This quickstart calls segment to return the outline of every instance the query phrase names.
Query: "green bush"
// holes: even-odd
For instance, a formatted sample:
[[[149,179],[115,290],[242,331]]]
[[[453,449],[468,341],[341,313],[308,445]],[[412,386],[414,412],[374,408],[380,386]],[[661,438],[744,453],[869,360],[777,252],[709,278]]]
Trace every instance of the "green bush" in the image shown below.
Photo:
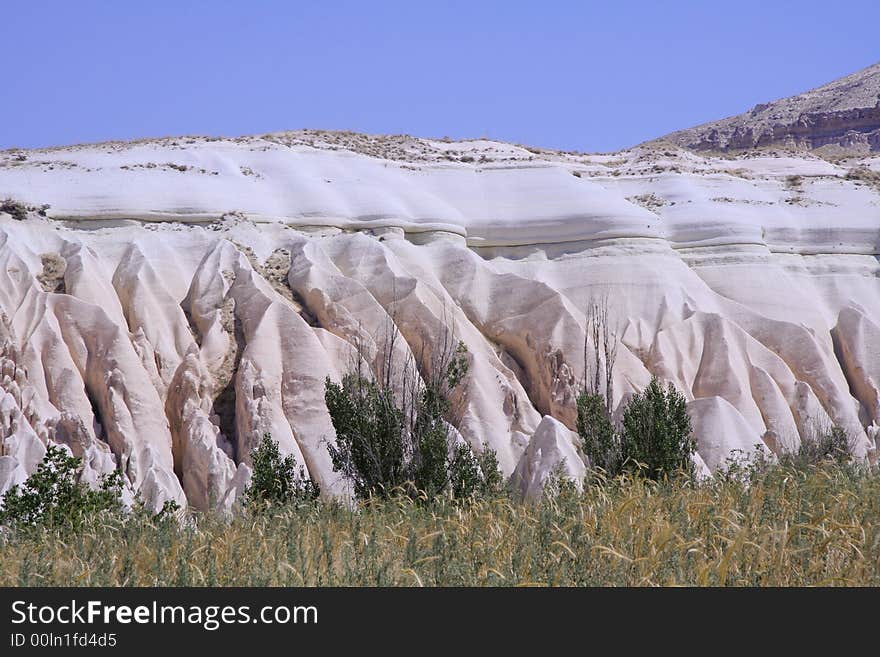
[[[608,475],[614,477],[626,472],[635,472],[653,480],[681,473],[693,476],[693,456],[697,448],[686,407],[686,399],[670,384],[665,390],[657,378],[653,378],[648,387],[631,398],[624,409],[622,424],[619,430],[615,430],[604,400],[598,395],[582,393],[578,400],[578,415],[577,428],[586,454],[593,468],[600,468]]]
[[[351,483],[357,498],[386,497],[402,490],[412,497],[430,500],[447,493],[456,498],[464,498],[500,488],[500,477],[494,452],[487,450],[478,458],[467,444],[455,444],[446,419],[452,409],[451,397],[468,373],[467,349],[460,341],[455,349],[444,353],[434,365],[433,374],[424,384],[411,384],[414,377],[400,376],[402,391],[398,400],[392,385],[395,372],[391,362],[388,374],[381,383],[359,372],[348,373],[338,385],[327,378],[325,385],[325,399],[336,434],[336,442],[327,446],[334,471],[339,472]],[[412,373],[407,363],[402,374]]]
[[[20,486],[16,485],[9,489],[4,496],[0,510],[0,525],[13,526],[81,526],[87,517],[106,511],[118,511],[122,509],[121,498],[123,484],[120,471],[115,471],[102,477],[99,489],[94,490],[81,481],[82,459],[68,455],[68,451],[50,444],[42,461],[35,472]]]
[[[656,376],[644,391],[635,395],[628,403],[624,410],[621,435],[625,466],[630,469],[637,468],[647,477],[655,480],[681,472],[693,476],[693,456],[696,450],[696,444],[686,406],[686,398],[671,384],[664,390]]]
[[[468,445],[460,444],[455,447],[454,455],[449,465],[450,483],[452,496],[457,499],[464,499],[474,497],[489,498],[497,496],[504,491],[504,479],[499,466],[496,451],[486,448],[479,454],[475,454]]]
[[[585,391],[577,399],[577,432],[581,438],[584,451],[593,467],[600,468],[607,473],[616,474],[620,472],[623,461],[622,452],[622,446],[606,407],[606,401],[599,395],[589,393]]]
[[[272,506],[281,506],[291,504],[313,503],[320,495],[320,485],[307,477],[303,466],[299,466],[297,473],[297,464],[293,455],[281,458],[278,442],[273,440],[269,434],[264,434],[260,443],[251,453],[253,472],[251,482],[245,492],[245,505],[252,510],[260,510]]]
[[[787,465],[801,468],[819,464],[825,461],[832,461],[841,465],[848,463],[853,459],[853,451],[854,443],[847,431],[841,426],[834,425],[830,428],[812,431],[803,437],[797,450],[783,454],[780,460]]]
[[[410,474],[404,442],[404,415],[395,404],[392,391],[381,386],[376,382],[354,374],[347,374],[340,384],[332,383],[329,378],[325,381],[325,400],[336,434],[336,445],[327,444],[333,468],[352,483],[356,497],[366,498],[374,494],[385,495],[405,483]]]

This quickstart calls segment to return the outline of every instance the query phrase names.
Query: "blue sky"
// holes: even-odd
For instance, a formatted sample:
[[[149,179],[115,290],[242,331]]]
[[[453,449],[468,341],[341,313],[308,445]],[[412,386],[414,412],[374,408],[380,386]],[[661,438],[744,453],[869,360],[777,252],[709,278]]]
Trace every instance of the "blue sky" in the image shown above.
[[[447,1],[193,2],[184,1],[0,0],[0,148],[46,146],[102,140],[188,134],[240,135],[286,129],[319,128],[465,138],[482,136],[552,148],[600,151],[619,149],[674,130],[745,111],[752,105],[803,91],[880,61],[880,4],[877,0],[693,2]]]

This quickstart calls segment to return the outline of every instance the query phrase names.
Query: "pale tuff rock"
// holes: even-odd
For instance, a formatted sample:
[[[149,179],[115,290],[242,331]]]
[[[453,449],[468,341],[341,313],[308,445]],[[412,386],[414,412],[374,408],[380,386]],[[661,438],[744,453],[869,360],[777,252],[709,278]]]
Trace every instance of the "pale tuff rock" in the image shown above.
[[[156,508],[169,498],[202,509],[232,510],[250,478],[250,451],[267,432],[331,494],[345,493],[326,451],[335,434],[323,400],[325,378],[337,381],[363,357],[363,368],[379,371],[392,332],[394,361],[417,363],[423,376],[449,336],[467,345],[470,373],[462,389],[459,435],[477,450],[496,449],[503,472],[530,496],[564,458],[569,477],[579,478],[585,464],[577,454],[575,399],[585,377],[584,350],[588,303],[608,298],[609,319],[620,340],[613,380],[615,412],[655,374],[685,394],[698,441],[700,472],[720,467],[732,450],[791,449],[818,426],[836,423],[848,428],[860,453],[875,457],[880,413],[880,193],[860,171],[880,171],[880,159],[869,156],[834,165],[813,155],[709,158],[661,144],[596,156],[533,150],[484,140],[459,143],[304,132],[225,140],[162,140],[29,151],[27,162],[12,166],[9,153],[0,153],[0,193],[38,207],[49,202],[48,219],[31,212],[24,222],[0,215],[0,342],[7,344],[0,360],[0,491],[31,473],[51,440],[85,459],[89,482],[118,466],[135,493]],[[73,163],[62,171],[35,165],[60,159]],[[145,166],[151,162],[185,164],[186,170]]]
[[[57,444],[83,460],[82,481],[97,487],[103,476],[116,470],[116,459],[106,444],[93,439],[83,424],[82,419],[68,412],[64,412],[44,422],[38,417],[32,405],[36,392],[28,383],[26,370],[18,365],[21,355],[13,344],[8,333],[8,329],[4,329],[8,338],[0,351],[0,373],[3,377],[0,385],[0,470],[3,474],[0,480],[0,494],[10,487],[23,483],[29,474],[35,470],[46,454],[46,443]],[[129,480],[124,476],[123,500],[129,504],[132,499]]]
[[[0,455],[0,493],[5,492],[9,487],[22,483],[36,468],[45,454],[45,446],[31,426],[24,419],[14,397],[7,392],[0,399],[0,423],[2,423],[3,440]]]
[[[576,446],[579,441],[578,435],[551,416],[544,416],[535,431],[521,459],[513,473],[511,483],[514,489],[527,499],[534,499],[540,496],[543,489],[551,477],[563,477],[574,483],[579,489],[582,485],[586,471],[583,459],[579,454]]]
[[[206,510],[226,507],[235,502],[235,495],[227,495],[233,488],[232,483],[238,470],[233,459],[233,446],[210,419],[213,397],[212,377],[208,373],[199,358],[197,349],[193,348],[182,361],[169,387],[165,408],[170,425],[173,442],[174,470],[180,480],[190,504],[198,510]]]
[[[880,424],[876,423],[872,423],[866,430],[867,435],[870,441],[873,446],[872,448],[875,454],[880,450]]]
[[[696,399],[688,404],[688,413],[693,419],[694,434],[700,437],[699,459],[709,471],[724,465],[725,461],[732,456],[749,458],[757,449],[768,453],[760,435],[756,435],[751,427],[733,405],[722,397],[715,396]],[[699,460],[696,467],[701,470]]]
[[[861,418],[866,424],[880,417],[880,357],[876,351],[868,351],[872,345],[880,344],[880,327],[875,314],[873,322],[867,315],[864,309],[853,306],[847,306],[840,311],[837,324],[831,332],[843,360],[851,392],[860,403]]]
[[[0,348],[0,495],[12,486],[22,483],[41,461],[46,451],[45,445],[34,429],[34,425],[40,426],[32,404],[35,394],[34,389],[28,385],[26,369],[20,366],[21,355],[13,342],[5,314],[0,323],[0,338],[3,342]]]

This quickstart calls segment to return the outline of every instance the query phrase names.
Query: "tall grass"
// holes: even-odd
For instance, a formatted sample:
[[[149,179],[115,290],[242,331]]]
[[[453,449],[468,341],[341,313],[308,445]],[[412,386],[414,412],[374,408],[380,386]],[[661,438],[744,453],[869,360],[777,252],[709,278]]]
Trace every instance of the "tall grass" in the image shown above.
[[[535,505],[500,498],[457,505],[441,501],[427,506],[402,497],[355,508],[322,503],[255,516],[243,515],[230,520],[207,516],[193,517],[183,524],[137,517],[126,521],[111,514],[101,515],[76,532],[36,529],[8,532],[0,538],[0,585],[208,586],[221,585],[286,586],[436,585],[497,586],[532,585],[880,585],[880,479],[875,470],[831,464],[805,468],[773,466],[749,478],[731,476],[700,483],[685,481],[656,483],[631,477],[589,483],[582,494],[569,487]]]

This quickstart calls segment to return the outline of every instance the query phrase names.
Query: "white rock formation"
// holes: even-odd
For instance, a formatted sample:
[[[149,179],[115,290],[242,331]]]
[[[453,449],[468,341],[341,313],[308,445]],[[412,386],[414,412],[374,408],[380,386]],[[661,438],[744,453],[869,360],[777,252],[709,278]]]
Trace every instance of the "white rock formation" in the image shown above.
[[[832,163],[809,154],[705,158],[664,144],[596,157],[534,150],[491,141],[460,142],[306,132],[235,139],[186,138],[0,153],[0,197],[50,207],[45,218],[32,211],[24,222],[0,213],[0,335],[9,345],[0,368],[0,490],[22,480],[36,465],[48,440],[64,444],[86,458],[96,477],[119,464],[134,490],[156,507],[169,498],[201,508],[231,508],[249,478],[249,451],[267,431],[331,493],[345,488],[330,466],[325,443],[335,437],[322,397],[325,377],[338,380],[349,367],[358,340],[371,367],[377,365],[390,321],[401,331],[396,353],[427,360],[445,331],[465,341],[471,363],[459,431],[477,449],[494,448],[506,475],[515,473],[523,491],[530,495],[562,457],[575,478],[584,470],[572,438],[575,398],[581,378],[587,300],[606,297],[622,339],[615,374],[616,405],[655,376],[671,381],[688,397],[703,463],[714,469],[733,448],[794,446],[816,421],[848,426],[863,454],[876,447],[880,410],[880,194],[869,172],[880,174],[880,157]]]
[[[512,487],[526,499],[539,498],[545,486],[552,477],[562,477],[568,479],[580,489],[586,473],[585,464],[577,449],[579,438],[577,434],[551,416],[545,416],[537,428],[511,477]]]

